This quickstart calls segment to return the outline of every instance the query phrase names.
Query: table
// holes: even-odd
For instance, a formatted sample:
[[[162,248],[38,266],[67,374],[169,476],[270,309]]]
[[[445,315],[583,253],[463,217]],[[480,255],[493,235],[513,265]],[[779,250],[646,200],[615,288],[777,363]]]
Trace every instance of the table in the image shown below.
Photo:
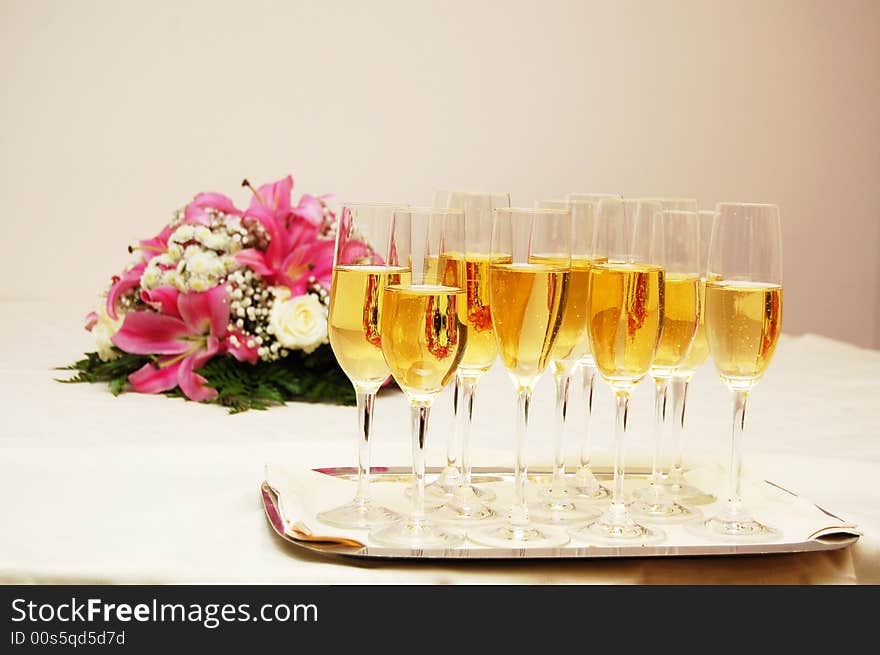
[[[880,583],[880,381],[880,353],[813,335],[782,337],[771,369],[751,397],[744,457],[748,472],[781,483],[862,527],[865,534],[856,546],[840,551],[743,558],[640,559],[623,561],[396,563],[332,559],[309,554],[276,538],[264,520],[258,490],[267,461],[307,467],[355,464],[354,408],[301,404],[230,416],[221,408],[162,397],[126,394],[114,399],[103,385],[61,385],[51,367],[70,363],[93,346],[82,328],[80,308],[58,303],[4,302],[0,335],[0,396],[2,400],[0,475],[0,583],[287,583],[298,584],[519,583],[767,583]],[[473,434],[477,464],[510,465],[515,409],[512,388],[503,370],[496,365],[479,385]],[[729,397],[709,364],[697,373],[688,402],[688,460],[723,462],[728,443]],[[408,408],[402,394],[390,392],[378,398],[374,431],[374,464],[409,463]],[[547,374],[536,391],[529,456],[533,463],[547,463],[551,457],[552,381]],[[650,446],[651,387],[643,383],[634,396],[629,462],[646,461]],[[448,389],[433,408],[429,464],[442,463],[443,435],[450,426],[451,399]],[[610,391],[600,385],[595,418],[597,458],[607,457],[612,423]],[[583,425],[583,404],[578,397],[572,406],[572,443]]]

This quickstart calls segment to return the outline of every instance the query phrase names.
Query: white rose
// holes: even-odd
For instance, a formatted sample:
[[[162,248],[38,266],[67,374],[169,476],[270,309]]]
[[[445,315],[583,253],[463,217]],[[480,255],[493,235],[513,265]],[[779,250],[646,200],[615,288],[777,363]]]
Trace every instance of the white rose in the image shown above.
[[[97,320],[91,331],[96,343],[98,354],[102,361],[109,361],[118,357],[119,353],[113,350],[113,345],[111,339],[116,333],[122,325],[124,317],[122,315],[117,319],[113,319],[107,314],[106,307],[106,302],[102,300],[96,308]]]
[[[311,353],[320,345],[328,342],[327,310],[315,294],[307,294],[290,299],[290,291],[286,288],[274,288],[275,298],[269,317],[269,326],[277,341],[284,347],[290,349],[300,349],[307,353]]]

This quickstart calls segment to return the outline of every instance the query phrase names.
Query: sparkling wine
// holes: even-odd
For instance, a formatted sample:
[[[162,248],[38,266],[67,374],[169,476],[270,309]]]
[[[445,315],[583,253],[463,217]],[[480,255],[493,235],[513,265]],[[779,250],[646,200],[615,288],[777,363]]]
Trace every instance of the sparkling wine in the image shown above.
[[[389,285],[385,288],[380,326],[382,337],[382,352],[394,378],[405,392],[412,398],[430,397],[438,393],[449,383],[464,353],[468,336],[466,327],[459,317],[459,308],[465,309],[464,291],[460,288],[441,285]]]
[[[355,385],[370,388],[378,387],[388,376],[390,372],[382,353],[379,326],[383,291],[388,276],[393,284],[408,283],[409,273],[405,268],[387,270],[384,266],[338,266],[333,270],[328,327],[330,344],[341,368]]]
[[[493,310],[493,322],[502,361],[505,367],[521,386],[530,386],[544,370],[548,363],[561,326],[570,274],[568,268],[541,264],[498,264],[492,263],[489,274],[491,303]]]
[[[489,268],[491,263],[508,263],[511,259],[484,255],[469,255],[465,256],[460,253],[444,253],[440,258],[441,284],[458,287],[464,289],[467,303],[467,315],[462,317],[467,327],[467,347],[458,367],[475,372],[483,372],[489,369],[497,357],[498,349],[493,328],[489,294]]]
[[[593,357],[601,374],[613,386],[624,389],[630,388],[647,374],[654,358],[662,327],[664,304],[664,272],[662,267],[636,264],[602,263],[593,266],[590,273],[589,334]]]
[[[663,327],[654,360],[651,367],[651,373],[656,377],[669,377],[673,371],[684,363],[689,352],[699,323],[700,313],[700,277],[668,273],[664,277],[664,298]]]
[[[559,333],[551,354],[552,360],[576,360],[590,352],[587,325],[587,316],[589,296],[589,271],[594,264],[599,263],[605,260],[585,257],[571,257],[570,272],[567,294]],[[533,255],[531,259],[532,263],[552,265],[562,265],[562,261],[551,256]]]
[[[708,341],[714,362],[722,378],[730,387],[747,389],[754,385],[765,371],[774,353],[781,329],[783,289],[781,285],[738,281],[708,281],[706,288],[706,320]]]
[[[707,358],[709,353],[709,347],[706,333],[705,314],[705,297],[706,283],[704,278],[700,283],[700,317],[696,334],[690,351],[684,362],[679,368],[681,372],[693,372],[703,364]]]

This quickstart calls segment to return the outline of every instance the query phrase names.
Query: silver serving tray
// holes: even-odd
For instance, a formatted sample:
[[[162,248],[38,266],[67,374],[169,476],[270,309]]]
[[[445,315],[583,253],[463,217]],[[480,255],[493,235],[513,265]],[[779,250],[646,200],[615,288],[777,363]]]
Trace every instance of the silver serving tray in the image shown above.
[[[718,543],[710,545],[685,545],[663,544],[644,546],[631,545],[618,547],[587,545],[568,545],[556,548],[490,548],[468,544],[449,549],[404,549],[361,544],[351,540],[346,544],[307,537],[291,530],[279,507],[279,493],[266,482],[261,485],[261,497],[267,519],[274,532],[282,539],[312,552],[348,558],[444,560],[479,559],[573,559],[659,557],[736,556],[836,550],[846,548],[857,542],[861,533],[856,526],[814,504],[818,510],[838,523],[840,527],[823,531],[803,541],[780,540],[771,542],[731,543]],[[377,483],[399,483],[411,480],[411,470],[407,467],[374,467],[372,482]],[[474,482],[487,482],[513,478],[510,469],[491,469],[474,467]],[[314,469],[321,474],[356,480],[357,469],[351,467]],[[627,479],[648,478],[650,472],[643,470],[627,471]],[[538,480],[550,475],[549,471],[537,470],[529,473],[529,480]],[[776,490],[797,497],[795,493],[769,481],[763,482]],[[611,477],[610,471],[600,469],[595,471],[597,478],[608,481]],[[441,469],[428,467],[426,473],[438,474]]]

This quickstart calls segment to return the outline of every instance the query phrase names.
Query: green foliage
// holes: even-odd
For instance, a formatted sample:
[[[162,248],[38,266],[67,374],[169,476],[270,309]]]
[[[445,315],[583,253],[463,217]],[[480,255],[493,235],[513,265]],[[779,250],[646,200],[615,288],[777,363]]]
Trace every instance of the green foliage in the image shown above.
[[[236,360],[230,356],[215,357],[197,372],[207,379],[207,384],[218,391],[218,397],[213,401],[227,407],[232,414],[252,409],[262,410],[291,401],[318,402],[348,405],[355,404],[355,395],[350,383],[338,365],[329,346],[324,345],[308,355],[300,351],[291,351],[289,355],[274,362],[259,362],[254,365]],[[149,356],[133,355],[119,351],[121,356],[108,362],[102,362],[96,353],[88,353],[85,358],[61,370],[78,371],[73,377],[60,382],[108,382],[112,394],[117,395],[125,389],[129,375],[156,358]],[[165,393],[174,397],[184,397],[178,387]]]
[[[120,354],[117,358],[106,362],[101,360],[97,352],[87,353],[85,357],[71,365],[56,370],[78,371],[75,375],[68,379],[58,381],[63,383],[102,382],[108,382],[111,392],[115,396],[122,392],[127,382],[127,377],[147,363],[153,360],[151,356],[129,354],[114,348]]]

